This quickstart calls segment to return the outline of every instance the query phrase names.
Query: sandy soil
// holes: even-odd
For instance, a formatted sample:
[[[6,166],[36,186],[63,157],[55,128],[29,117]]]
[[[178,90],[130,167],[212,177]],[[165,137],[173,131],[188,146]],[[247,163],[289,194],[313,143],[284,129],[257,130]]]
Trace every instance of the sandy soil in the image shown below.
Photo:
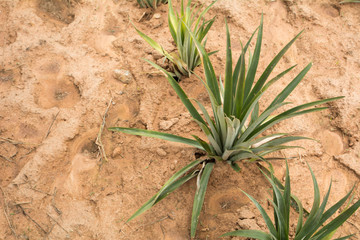
[[[2,0],[0,4],[0,169],[0,239],[15,239],[14,232],[22,239],[189,239],[189,227],[195,183],[190,182],[134,221],[126,224],[126,219],[156,192],[174,172],[196,158],[196,150],[189,147],[159,140],[103,131],[102,140],[109,162],[101,161],[96,139],[110,100],[105,127],[122,126],[152,129],[187,136],[201,133],[165,79],[140,58],[161,62],[160,56],[140,38],[130,24],[129,19],[144,32],[156,39],[168,50],[175,50],[167,26],[167,5],[162,6],[153,12],[138,8],[134,0],[71,1],[63,0]],[[269,132],[289,132],[314,138],[320,142],[304,141],[298,143],[306,149],[282,151],[279,155],[296,158],[289,162],[294,193],[302,199],[306,208],[310,208],[312,201],[312,184],[305,161],[309,162],[316,175],[323,195],[332,178],[333,188],[330,203],[337,201],[360,179],[359,141],[360,97],[360,36],[360,4],[339,5],[337,0],[307,0],[241,1],[219,0],[209,12],[208,17],[217,15],[217,19],[209,34],[208,50],[221,50],[212,57],[217,72],[223,74],[225,53],[224,18],[228,19],[233,42],[233,50],[236,57],[240,52],[241,46],[239,40],[246,41],[259,23],[261,13],[264,12],[264,39],[259,70],[264,69],[277,52],[296,34],[305,28],[304,33],[279,64],[274,74],[297,63],[297,71],[293,71],[264,98],[262,103],[266,103],[309,62],[314,62],[313,68],[289,99],[295,104],[342,95],[346,98],[329,105],[329,110],[295,118],[273,127]],[[240,190],[244,190],[266,204],[268,185],[255,165],[243,163],[241,173],[237,174],[227,165],[217,164],[211,177],[198,230],[197,239],[214,239],[225,232],[241,228],[264,228],[264,224],[253,206]],[[209,100],[201,84],[195,77],[182,79],[181,85],[190,96],[209,105]],[[360,211],[340,229],[339,234],[358,233],[360,228]],[[114,77],[114,70],[131,71],[123,83]],[[274,164],[280,178],[284,173],[284,162]],[[359,189],[354,196],[356,201],[360,196]],[[200,0],[207,5],[211,0]],[[201,68],[197,68],[197,73],[202,74]]]

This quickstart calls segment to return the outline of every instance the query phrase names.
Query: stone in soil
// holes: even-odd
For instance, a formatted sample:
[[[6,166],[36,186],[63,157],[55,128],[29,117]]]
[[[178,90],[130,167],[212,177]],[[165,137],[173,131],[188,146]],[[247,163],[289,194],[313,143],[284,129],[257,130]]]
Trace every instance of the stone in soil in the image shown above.
[[[169,120],[164,120],[159,123],[159,128],[162,130],[168,130],[175,124],[179,121],[179,118],[173,118]]]
[[[117,80],[122,82],[123,83],[127,84],[131,82],[133,79],[133,77],[130,71],[128,70],[119,69],[115,69],[113,73],[113,77]]]

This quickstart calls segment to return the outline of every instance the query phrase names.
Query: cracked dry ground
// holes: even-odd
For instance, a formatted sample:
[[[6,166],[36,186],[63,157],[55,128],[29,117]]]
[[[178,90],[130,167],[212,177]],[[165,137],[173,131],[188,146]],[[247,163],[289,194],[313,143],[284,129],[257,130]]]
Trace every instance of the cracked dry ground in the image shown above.
[[[163,185],[171,175],[196,157],[196,151],[190,147],[154,139],[111,133],[105,127],[116,126],[146,128],[186,136],[201,132],[164,78],[140,58],[161,62],[161,57],[139,37],[129,23],[129,18],[141,30],[160,42],[169,51],[175,49],[167,27],[167,6],[163,5],[154,12],[138,8],[134,0],[93,1],[37,0],[2,0],[0,4],[0,184],[0,239],[15,239],[13,231],[22,239],[189,239],[189,226],[194,190],[194,183],[187,184],[140,217],[125,225],[126,219]],[[296,104],[342,95],[346,99],[332,103],[329,110],[298,117],[275,126],[269,132],[287,132],[314,138],[320,141],[302,141],[298,143],[305,149],[288,150],[278,153],[283,156],[296,158],[289,161],[294,194],[300,197],[306,208],[310,208],[312,201],[312,184],[305,161],[309,162],[316,175],[323,195],[332,178],[333,186],[329,204],[334,203],[357,183],[360,175],[359,142],[360,96],[360,38],[360,4],[338,4],[337,0],[309,0],[241,1],[219,0],[208,13],[208,17],[217,15],[217,20],[209,33],[207,49],[220,51],[212,57],[216,71],[223,74],[225,62],[225,33],[224,16],[228,19],[233,42],[232,48],[236,57],[242,49],[239,40],[246,41],[259,23],[261,13],[264,12],[264,36],[260,65],[260,71],[292,37],[303,29],[304,33],[278,65],[274,74],[297,63],[297,69],[272,89],[271,94],[264,97],[263,104],[272,99],[273,94],[280,91],[302,67],[312,60],[314,66],[289,100]],[[264,225],[257,211],[239,189],[244,190],[265,204],[269,186],[254,165],[242,163],[242,173],[236,174],[226,165],[218,164],[212,174],[199,224],[197,239],[214,239],[225,232],[240,228],[264,229]],[[209,106],[209,100],[201,83],[194,77],[182,79],[180,84],[189,95]],[[96,139],[110,100],[102,142],[109,161],[101,164]],[[360,213],[356,213],[342,227],[338,234],[359,233]],[[278,177],[284,177],[284,162],[275,162]],[[129,71],[126,79],[118,80],[119,70]],[[355,200],[360,198],[360,190],[356,190]],[[198,0],[207,6],[211,0]],[[200,66],[195,72],[203,74]]]

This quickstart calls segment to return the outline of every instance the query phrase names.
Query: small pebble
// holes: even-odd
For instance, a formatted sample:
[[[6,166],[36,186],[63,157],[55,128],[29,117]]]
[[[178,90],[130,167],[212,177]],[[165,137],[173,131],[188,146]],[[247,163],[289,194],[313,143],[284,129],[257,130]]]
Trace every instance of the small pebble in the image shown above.
[[[239,219],[237,222],[237,223],[241,229],[246,229],[261,230],[257,223],[256,223],[255,219],[242,219],[244,220]]]
[[[175,165],[173,164],[171,164],[170,167],[171,170],[175,170]]]
[[[156,19],[160,19],[161,18],[161,14],[157,13],[156,14],[155,13],[153,17]]]
[[[115,69],[113,73],[113,77],[117,80],[122,82],[126,84],[130,83],[133,79],[133,77],[130,71],[121,69]]]
[[[121,154],[122,150],[120,146],[118,147],[116,147],[112,153],[111,157],[112,156],[114,158],[119,157],[117,156],[121,156]]]
[[[162,130],[168,130],[175,124],[179,121],[179,118],[175,118],[168,120],[164,120],[159,123],[159,128]]]
[[[242,209],[238,209],[237,212],[240,214],[238,215],[240,219],[251,219],[255,218],[255,214],[253,212],[246,208],[240,208]]]
[[[156,151],[156,152],[158,155],[163,157],[167,155],[166,151],[161,148],[158,148]]]

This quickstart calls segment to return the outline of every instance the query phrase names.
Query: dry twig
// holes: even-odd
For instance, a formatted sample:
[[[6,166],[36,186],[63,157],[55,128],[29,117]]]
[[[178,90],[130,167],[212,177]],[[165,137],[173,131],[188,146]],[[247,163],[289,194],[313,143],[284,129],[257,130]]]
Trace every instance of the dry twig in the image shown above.
[[[160,226],[163,236],[163,239],[165,239],[165,232],[163,227],[161,223]]]
[[[9,213],[8,206],[6,196],[6,195],[2,187],[0,187],[1,190],[4,198],[4,205],[3,203],[4,210],[4,214],[7,221],[8,225],[12,232],[15,237],[16,240],[17,238],[18,240],[17,235],[13,226],[13,224],[10,219],[9,216],[8,211]]]
[[[360,233],[360,228],[352,222],[348,220],[347,223],[348,223],[358,230]]]
[[[23,147],[27,146],[31,147],[30,151],[29,152],[24,155],[26,155],[30,153],[40,145],[39,143],[31,143],[19,141],[8,138],[0,137],[0,143],[3,142],[7,142],[16,146],[19,145],[23,145]],[[23,155],[21,158],[20,156],[20,159],[24,157]],[[17,153],[14,155],[15,156]]]
[[[57,190],[55,187],[54,192],[52,196],[52,202],[51,204],[54,209],[58,215],[61,215],[62,213],[62,211],[57,208],[55,204],[55,198]]]
[[[24,216],[25,216],[37,226],[44,234],[48,234],[48,232],[38,223],[28,214],[27,214],[25,210],[21,205],[17,205],[17,207],[19,207]]]
[[[14,145],[24,145],[28,143],[17,141],[12,139],[1,137],[0,138],[1,142],[5,142],[5,141],[10,143]]]
[[[43,191],[39,190],[34,187],[33,188],[30,184],[30,189],[37,192],[44,194],[48,196],[52,196],[52,195]]]
[[[47,138],[50,133],[52,127],[56,119],[60,112],[60,109],[55,115],[53,118],[53,119],[50,125],[46,134],[43,139],[44,140]]]
[[[70,233],[57,221],[57,220],[48,213],[47,214],[58,226],[68,234]]]
[[[3,155],[0,155],[0,159],[1,158],[9,162],[14,163],[15,163],[13,160]]]
[[[34,146],[36,147],[33,147],[26,153],[22,156],[21,155],[20,160],[22,159],[31,153],[35,150],[36,150],[38,146]]]
[[[53,224],[50,228],[47,234],[45,235],[44,240],[47,239],[48,239],[48,237],[52,231],[54,227],[56,224]]]
[[[109,109],[112,103],[112,98],[111,98],[104,114],[102,119],[102,123],[100,127],[99,132],[96,139],[95,144],[98,146],[100,154],[101,154],[101,159],[106,161],[107,162],[108,160],[106,156],[105,150],[103,145],[102,142],[101,137],[103,130],[105,126],[106,120],[106,116]]]
[[[144,227],[152,225],[163,221],[167,219],[171,219],[172,218],[168,215],[164,217],[162,217],[162,218],[146,224],[143,224],[138,227],[134,230],[129,233],[130,234],[124,234],[127,235],[131,234],[139,230]],[[131,228],[127,223],[125,223],[127,226]]]
[[[31,202],[17,202],[13,205],[19,205],[30,204],[33,202],[29,201]]]

